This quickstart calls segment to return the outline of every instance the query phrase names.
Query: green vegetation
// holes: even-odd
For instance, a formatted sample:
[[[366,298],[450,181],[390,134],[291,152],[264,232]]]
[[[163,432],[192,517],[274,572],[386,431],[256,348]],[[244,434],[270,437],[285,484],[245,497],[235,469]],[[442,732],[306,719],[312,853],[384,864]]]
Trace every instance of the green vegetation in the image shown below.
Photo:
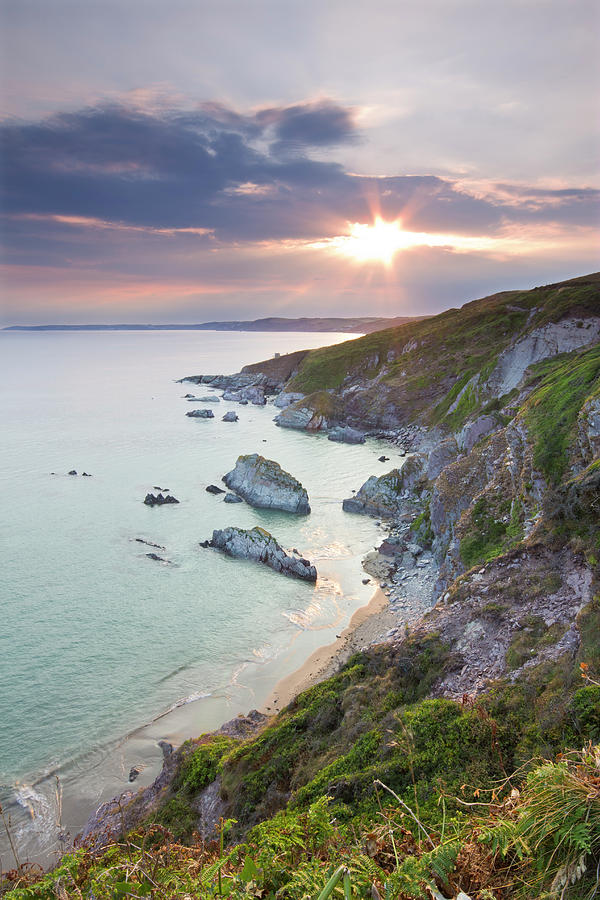
[[[524,416],[534,440],[534,463],[544,474],[550,483],[555,485],[559,483],[567,467],[567,451],[573,440],[576,419],[586,398],[600,388],[600,347],[596,346],[585,352],[565,355],[544,361],[533,367],[533,379],[539,379],[539,383],[527,402]]]
[[[499,411],[511,398],[489,398],[483,386],[496,365],[500,353],[516,338],[544,325],[558,321],[565,316],[580,317],[582,329],[588,328],[587,317],[598,314],[600,299],[600,279],[595,275],[584,279],[523,291],[506,292],[467,304],[459,310],[450,310],[437,316],[378,332],[331,347],[310,351],[299,362],[297,373],[287,382],[286,388],[309,394],[324,390],[333,391],[336,397],[336,413],[344,420],[346,400],[336,394],[345,382],[366,381],[361,392],[351,398],[353,414],[358,414],[372,427],[384,427],[392,406],[399,421],[419,419],[426,424],[444,424],[453,429],[460,428],[468,417],[480,411]],[[470,379],[479,374],[478,383],[469,386],[452,413],[448,411]]]
[[[463,537],[460,544],[460,552],[461,558],[466,567],[470,568],[479,563],[487,562],[496,557],[511,543],[518,538],[518,518],[512,523],[512,536],[509,532],[510,526],[504,521],[495,517],[490,508],[489,498],[481,497],[475,503],[471,512],[471,520],[472,530]],[[506,512],[507,501],[501,501],[500,506],[501,511]]]

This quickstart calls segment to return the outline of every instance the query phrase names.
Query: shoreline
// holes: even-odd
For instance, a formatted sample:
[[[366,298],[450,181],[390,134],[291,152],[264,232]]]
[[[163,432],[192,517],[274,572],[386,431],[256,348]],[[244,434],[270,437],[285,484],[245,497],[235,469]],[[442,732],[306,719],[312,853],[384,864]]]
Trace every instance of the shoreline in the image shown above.
[[[259,707],[259,712],[269,716],[274,716],[283,709],[299,694],[333,675],[350,656],[377,640],[382,638],[381,631],[393,626],[395,619],[388,600],[381,587],[377,586],[368,604],[361,607],[354,612],[348,625],[333,642],[323,645],[312,652],[305,662],[294,671],[277,682],[263,705]]]

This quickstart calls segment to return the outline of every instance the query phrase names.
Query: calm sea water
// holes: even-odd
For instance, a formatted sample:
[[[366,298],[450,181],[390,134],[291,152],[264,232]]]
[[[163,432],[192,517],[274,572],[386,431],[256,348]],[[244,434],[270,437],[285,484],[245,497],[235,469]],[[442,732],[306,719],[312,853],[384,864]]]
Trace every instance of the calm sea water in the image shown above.
[[[143,741],[131,741],[115,767],[115,750],[124,736],[170,709],[187,707],[186,718],[157,720],[149,731],[153,748],[157,737],[199,733],[264,701],[276,680],[300,665],[315,647],[329,642],[347,623],[354,610],[368,601],[373,589],[362,585],[361,558],[380,537],[372,519],[344,514],[340,502],[382,466],[376,461],[382,445],[347,446],[274,426],[275,407],[214,403],[215,420],[186,419],[190,406],[181,396],[195,387],[174,382],[186,374],[238,371],[242,365],[280,353],[347,340],[347,335],[156,332],[99,333],[0,333],[3,465],[1,473],[3,567],[0,603],[0,798],[27,811],[42,843],[48,829],[40,810],[49,802],[44,776],[57,771],[66,790],[92,804],[126,787],[128,766],[144,755]],[[239,453],[259,452],[277,461],[307,486],[313,512],[307,518],[256,510],[245,504],[227,505],[204,490],[232,468]],[[316,586],[286,578],[256,564],[233,560],[198,546],[217,527],[267,527],[285,547],[296,547],[316,564],[320,575]],[[150,509],[141,502],[154,485],[169,489],[182,502],[177,506]],[[168,565],[151,560],[137,537],[160,544]],[[240,422],[223,424],[221,416],[234,407]],[[72,468],[93,474],[91,479],[66,475]],[[158,762],[153,759],[141,781],[150,780]],[[22,838],[31,830],[28,819],[19,825]]]

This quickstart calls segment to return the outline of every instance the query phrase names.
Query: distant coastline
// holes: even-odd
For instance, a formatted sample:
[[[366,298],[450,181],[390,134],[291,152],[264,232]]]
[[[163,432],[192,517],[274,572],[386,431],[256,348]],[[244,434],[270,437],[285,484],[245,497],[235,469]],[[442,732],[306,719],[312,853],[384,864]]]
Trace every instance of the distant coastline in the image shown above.
[[[408,316],[391,318],[365,317],[344,318],[326,317],[313,317],[291,318],[272,317],[247,321],[217,321],[195,324],[65,324],[39,325],[15,325],[4,327],[3,331],[127,331],[209,330],[214,331],[283,332],[343,332],[363,334],[398,326],[410,321],[416,321],[424,317],[413,317]]]

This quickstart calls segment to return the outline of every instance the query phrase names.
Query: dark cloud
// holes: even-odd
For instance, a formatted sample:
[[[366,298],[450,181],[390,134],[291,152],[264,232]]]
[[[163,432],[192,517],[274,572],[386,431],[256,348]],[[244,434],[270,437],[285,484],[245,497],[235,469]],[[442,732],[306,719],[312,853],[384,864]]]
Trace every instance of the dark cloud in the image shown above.
[[[4,147],[2,209],[9,215],[51,215],[85,217],[151,229],[210,228],[219,242],[278,239],[317,239],[341,233],[347,221],[369,221],[375,213],[392,220],[400,215],[407,229],[470,234],[493,233],[507,223],[553,222],[572,225],[597,221],[598,192],[587,190],[544,191],[498,184],[486,195],[470,193],[451,180],[433,176],[395,176],[375,178],[348,174],[340,164],[312,158],[309,150],[356,138],[352,112],[329,101],[258,110],[247,116],[221,104],[204,104],[192,112],[172,111],[146,112],[120,105],[99,106],[33,123],[6,122],[1,128]]]

